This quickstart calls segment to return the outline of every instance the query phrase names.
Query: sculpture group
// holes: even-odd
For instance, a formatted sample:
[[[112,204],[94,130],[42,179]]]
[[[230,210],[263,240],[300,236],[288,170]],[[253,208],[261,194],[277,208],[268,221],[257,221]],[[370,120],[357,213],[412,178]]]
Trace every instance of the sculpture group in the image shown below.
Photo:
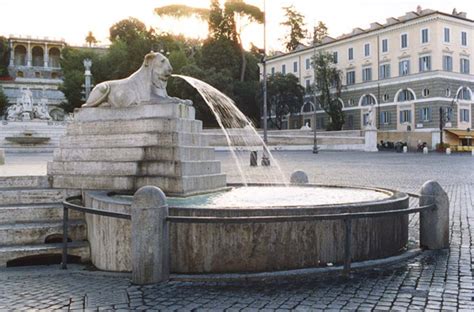
[[[20,98],[18,98],[16,104],[11,105],[7,110],[7,120],[12,121],[22,121],[35,119],[44,120],[51,120],[52,118],[49,114],[47,100],[44,98],[34,104],[33,99],[33,94],[29,88],[24,88],[26,89],[22,89],[22,93]]]

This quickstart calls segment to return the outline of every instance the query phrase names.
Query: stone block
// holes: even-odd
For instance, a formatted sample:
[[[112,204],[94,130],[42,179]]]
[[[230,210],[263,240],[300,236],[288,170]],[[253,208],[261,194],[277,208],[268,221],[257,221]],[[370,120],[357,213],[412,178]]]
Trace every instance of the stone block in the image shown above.
[[[307,184],[309,181],[307,174],[303,171],[301,170],[297,170],[292,173],[290,177],[290,183],[295,184]]]
[[[96,121],[119,120],[126,120],[162,117],[174,118],[193,119],[195,118],[195,111],[194,107],[176,102],[177,101],[166,103],[151,103],[147,105],[141,105],[125,107],[115,107],[112,109],[109,107],[87,107],[80,109],[75,112],[75,121],[79,122]]]
[[[367,152],[376,152],[378,151],[377,146],[377,130],[370,129],[366,129],[368,130],[365,130],[365,146],[364,151]]]
[[[4,165],[5,163],[5,153],[4,149],[0,149],[0,165]]]
[[[449,200],[448,196],[441,186],[436,181],[428,181],[423,184],[420,194],[421,194],[419,202],[420,207],[421,206],[432,204],[436,205],[434,210],[429,209],[421,212],[420,215],[420,246],[429,249],[443,249],[449,247]]]
[[[139,189],[134,195],[131,210],[131,252],[132,274],[132,283],[141,285],[150,284],[166,281],[169,279],[170,267],[170,253],[169,230],[167,219],[168,215],[168,208],[165,195],[159,188],[151,186],[146,186]]]

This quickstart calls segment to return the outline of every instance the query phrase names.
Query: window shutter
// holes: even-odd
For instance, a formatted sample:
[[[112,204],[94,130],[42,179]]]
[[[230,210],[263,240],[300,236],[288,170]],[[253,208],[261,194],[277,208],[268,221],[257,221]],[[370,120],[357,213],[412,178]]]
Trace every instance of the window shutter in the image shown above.
[[[428,109],[428,120],[431,121],[432,121],[432,109],[430,106]]]
[[[400,111],[399,121],[400,125],[403,121],[403,117],[402,119],[403,115],[403,113],[404,112]]]
[[[412,113],[410,109],[408,112],[408,118],[407,122],[411,122],[412,120],[411,113]]]
[[[391,112],[387,112],[387,123],[390,124],[391,122]]]
[[[419,58],[419,71],[421,72],[423,68],[422,62],[422,58]]]
[[[423,122],[424,119],[423,116],[424,118],[423,113],[423,108],[419,109],[419,121],[422,122]]]

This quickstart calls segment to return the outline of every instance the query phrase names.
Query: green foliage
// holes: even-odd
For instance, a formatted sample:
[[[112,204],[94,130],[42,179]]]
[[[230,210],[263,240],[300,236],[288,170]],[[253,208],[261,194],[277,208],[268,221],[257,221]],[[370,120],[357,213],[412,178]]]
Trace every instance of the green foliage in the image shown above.
[[[317,78],[314,86],[315,90],[319,93],[318,100],[321,107],[329,116],[330,121],[325,130],[341,130],[344,123],[344,114],[342,110],[342,105],[339,100],[342,88],[342,82],[341,78],[342,72],[335,66],[332,54],[325,52],[320,52],[313,57],[314,74]]]
[[[217,40],[209,39],[204,42],[201,51],[201,56],[197,62],[200,67],[205,69],[209,69],[213,68],[217,71],[224,70],[228,71],[231,77],[238,79],[240,75],[240,51],[238,46],[233,42],[227,39],[221,39]]]
[[[8,72],[9,54],[8,40],[4,37],[0,36],[0,77],[2,77],[9,76]]]
[[[314,27],[313,32],[312,44],[317,45],[321,44],[324,37],[328,36],[328,29],[324,22],[320,21],[319,21],[317,26]]]
[[[94,35],[93,35],[92,31],[89,31],[87,36],[86,36],[85,40],[89,47],[92,47],[92,45],[97,43],[98,42]]]
[[[306,31],[304,27],[305,23],[304,22],[304,16],[295,9],[294,6],[290,6],[286,7],[282,7],[285,12],[286,21],[282,22],[281,25],[286,26],[290,28],[289,34],[285,35],[285,46],[288,51],[294,51],[306,36]]]
[[[145,24],[139,20],[130,16],[128,19],[121,20],[112,26],[109,31],[110,35],[109,40],[113,42],[120,40],[129,44],[133,44],[136,39],[142,37],[147,37],[151,35],[151,32],[147,31]]]
[[[267,81],[267,92],[268,106],[267,104],[268,111],[267,115],[276,117],[271,119],[271,121],[277,129],[282,129],[283,117],[289,114],[293,114],[298,112],[303,104],[304,88],[299,83],[299,79],[292,74],[287,74],[277,73],[274,75],[269,77]],[[259,100],[263,102],[263,100],[259,94]]]
[[[8,99],[4,93],[3,90],[3,89],[0,85],[0,116],[4,116],[6,112],[8,105]]]
[[[209,10],[204,8],[200,8],[192,7],[185,5],[169,5],[153,9],[155,13],[160,16],[168,16],[179,19],[186,17],[192,17],[199,18],[204,20],[208,19],[209,15]]]

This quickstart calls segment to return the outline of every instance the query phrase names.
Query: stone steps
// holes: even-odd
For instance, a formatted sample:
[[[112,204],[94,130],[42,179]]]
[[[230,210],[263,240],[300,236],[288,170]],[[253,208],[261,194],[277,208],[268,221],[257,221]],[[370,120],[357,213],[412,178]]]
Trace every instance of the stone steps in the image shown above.
[[[0,246],[18,245],[44,244],[47,238],[52,235],[62,235],[63,230],[62,229],[63,226],[62,221],[52,221],[48,222],[34,222],[8,223],[0,224]],[[68,237],[73,241],[82,240],[86,239],[86,223],[82,220],[70,220],[69,222]]]
[[[60,141],[60,148],[75,148],[80,147],[80,149],[89,148],[105,147],[108,148],[133,147],[162,146],[178,145],[195,146],[207,145],[204,141],[204,137],[197,133],[161,132],[163,133],[148,133],[126,134],[108,134],[96,135],[68,136],[62,137]]]
[[[150,185],[158,185],[161,189],[166,189],[168,195],[179,195],[186,192],[197,193],[208,190],[214,190],[221,189],[226,186],[226,178],[225,174],[212,174],[210,175],[189,176],[177,177],[155,176],[88,176],[58,175],[54,176],[53,187],[64,188],[75,187],[75,188],[95,190],[120,190],[137,189],[143,186]]]
[[[0,267],[6,266],[8,261],[21,258],[27,257],[47,255],[62,255],[62,243],[53,243],[51,244],[20,245],[0,246]],[[89,261],[90,257],[89,244],[87,241],[74,241],[68,243],[68,255],[78,256],[81,257],[81,261],[84,262]]]
[[[0,190],[0,207],[5,206],[17,205],[30,204],[37,204],[60,203],[67,195],[67,191],[60,189],[49,189],[11,188],[5,188]]]
[[[48,164],[48,173],[54,175],[67,175],[72,172],[76,175],[94,175],[117,176],[147,176],[151,175],[168,176],[179,176],[186,175],[193,176],[198,175],[215,174],[220,173],[220,161],[212,161],[165,161],[131,162],[54,162]]]
[[[87,122],[75,122],[67,126],[67,136],[91,135],[107,133],[112,134],[127,134],[153,132],[166,132],[172,129],[178,132],[183,132],[196,133],[202,131],[202,122],[197,120],[178,119],[163,118],[128,120],[110,120]]]
[[[46,203],[48,204],[22,205],[13,205],[5,207],[0,207],[0,224],[15,222],[17,223],[35,221],[62,220],[63,214],[63,205],[60,203]],[[73,210],[69,210],[69,219],[84,219],[83,213]]]
[[[61,244],[45,244],[47,240],[52,238],[55,243],[62,238],[62,221],[63,211],[62,202],[65,197],[76,195],[77,191],[50,188],[50,181],[47,176],[17,176],[13,177],[0,177],[0,266],[5,266],[8,261],[30,256],[37,260],[29,259],[29,263],[33,263],[45,255],[61,255]],[[83,213],[71,210],[69,213],[70,221],[68,236],[72,240],[69,254],[81,257],[81,261],[87,261],[89,257],[89,246],[86,241],[86,226]]]
[[[214,147],[182,146],[160,146],[158,147],[133,147],[111,148],[92,148],[76,149],[72,148],[68,149],[57,149],[54,154],[54,161],[64,162],[83,161],[103,161],[107,160],[108,162],[121,161],[171,161],[173,160],[188,161],[192,160],[197,161],[214,160],[215,156]]]

